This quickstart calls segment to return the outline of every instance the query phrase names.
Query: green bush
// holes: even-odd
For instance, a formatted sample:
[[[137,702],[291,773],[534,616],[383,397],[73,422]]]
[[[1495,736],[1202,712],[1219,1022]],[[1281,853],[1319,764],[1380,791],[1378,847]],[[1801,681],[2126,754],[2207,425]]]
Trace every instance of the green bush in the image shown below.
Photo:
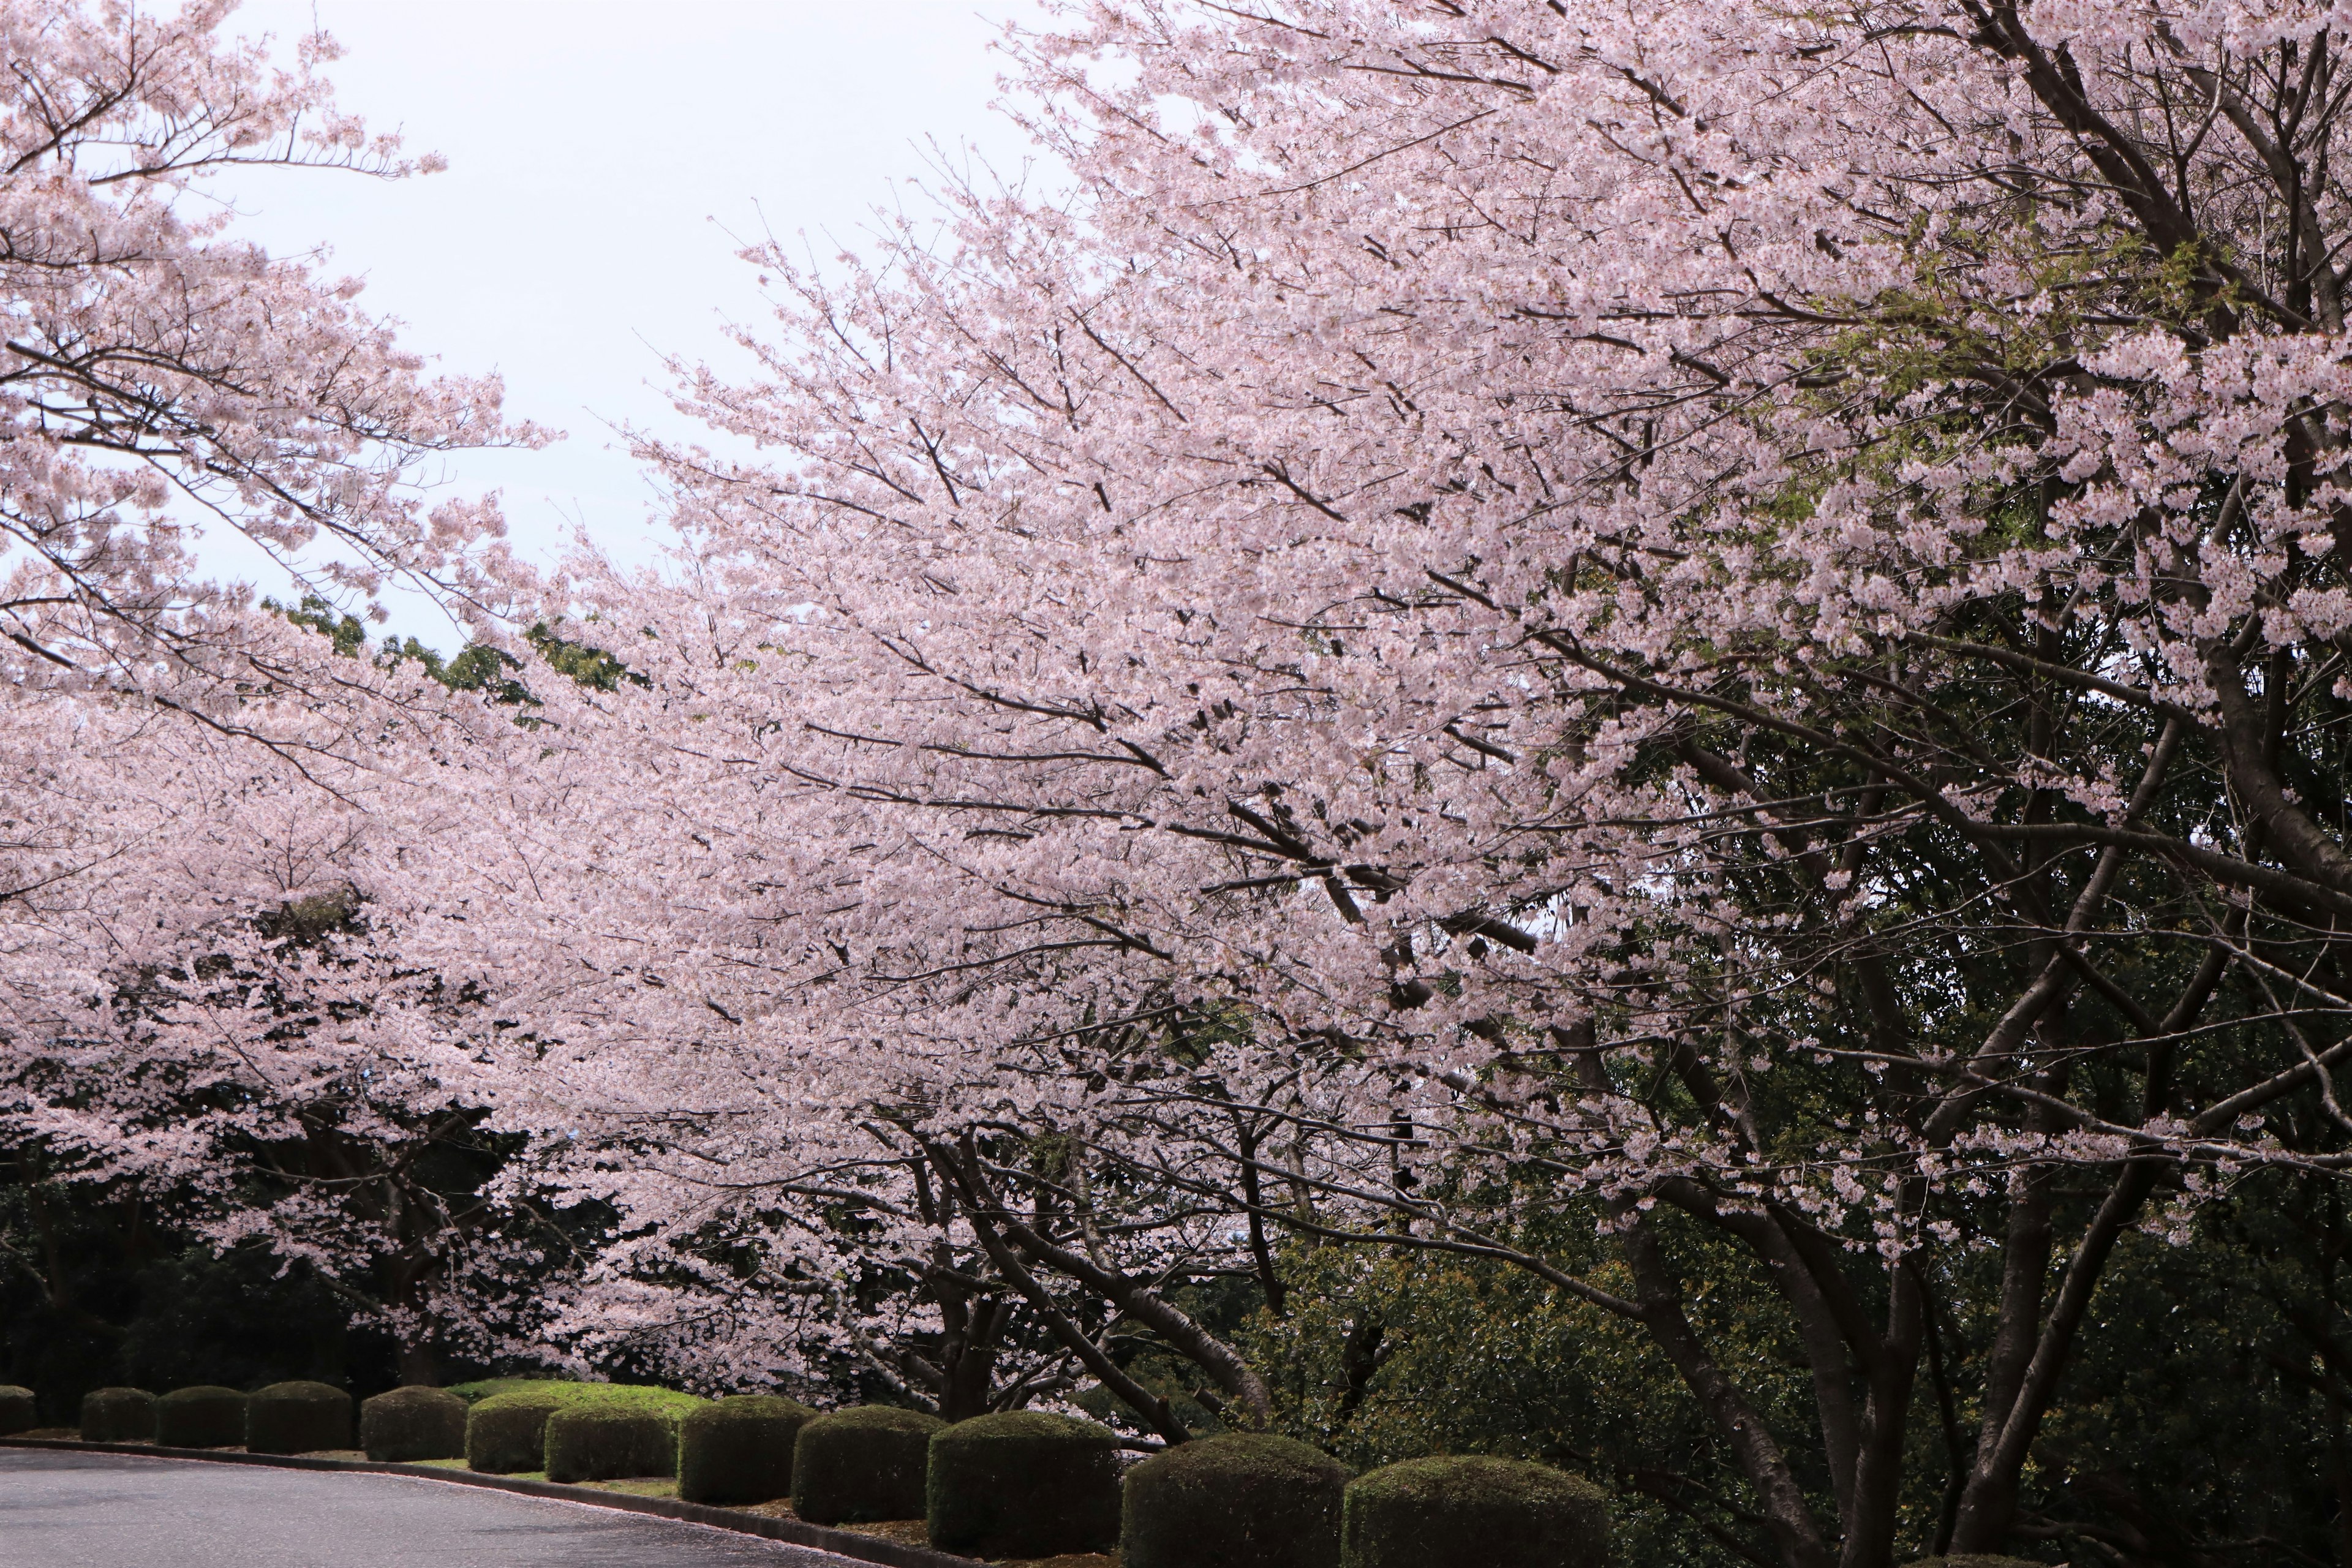
[[[413,1385],[395,1389],[362,1401],[360,1413],[360,1445],[371,1461],[401,1463],[463,1457],[468,1411],[465,1401],[443,1389]]]
[[[1407,1461],[1368,1473],[1347,1487],[1344,1500],[1341,1562],[1345,1568],[1603,1568],[1611,1553],[1611,1530],[1606,1494],[1583,1479],[1527,1461],[1482,1457],[1438,1457]]]
[[[38,1426],[37,1400],[32,1390],[18,1385],[0,1385],[0,1436],[14,1436]]]
[[[197,1448],[236,1447],[246,1439],[247,1396],[237,1390],[216,1385],[198,1385],[173,1390],[156,1401],[154,1439],[161,1446]]]
[[[156,1396],[145,1390],[124,1387],[108,1387],[91,1391],[83,1397],[79,1428],[83,1442],[121,1442],[152,1441],[154,1436]]]
[[[544,1464],[546,1424],[554,1410],[591,1404],[608,1408],[655,1410],[676,1419],[705,1402],[689,1395],[646,1386],[530,1380],[496,1380],[506,1384],[494,1393],[479,1394],[482,1384],[455,1386],[449,1391],[461,1398],[475,1394],[466,1426],[465,1456],[469,1468],[490,1474],[539,1471]]]
[[[790,1399],[761,1394],[727,1397],[689,1413],[679,1425],[677,1458],[678,1495],[683,1500],[720,1505],[760,1503],[791,1495],[796,1439],[803,1425],[817,1417],[814,1410]]]
[[[1271,1435],[1231,1434],[1199,1439],[1166,1450],[1133,1467],[1125,1476],[1119,1542],[1121,1568],[1338,1568],[1342,1499],[1351,1472],[1303,1442]]]
[[[1029,1558],[1112,1551],[1118,1542],[1120,1506],[1118,1438],[1109,1430],[1089,1422],[1038,1412],[1013,1412],[980,1416],[936,1432],[929,1445],[926,1494],[929,1540],[939,1550],[987,1558]]]
[[[805,1521],[824,1525],[910,1520],[923,1517],[929,1441],[946,1424],[934,1415],[887,1406],[860,1406],[824,1415],[801,1427],[793,1459],[791,1495],[794,1512]]]
[[[352,1446],[352,1400],[345,1391],[317,1381],[294,1381],[272,1384],[251,1394],[247,1403],[246,1447],[255,1454],[295,1454],[349,1449]]]
[[[676,1412],[653,1407],[587,1403],[561,1406],[549,1415],[543,1433],[544,1470],[549,1480],[566,1483],[634,1477],[673,1476],[677,1473],[677,1437],[679,1417]]]

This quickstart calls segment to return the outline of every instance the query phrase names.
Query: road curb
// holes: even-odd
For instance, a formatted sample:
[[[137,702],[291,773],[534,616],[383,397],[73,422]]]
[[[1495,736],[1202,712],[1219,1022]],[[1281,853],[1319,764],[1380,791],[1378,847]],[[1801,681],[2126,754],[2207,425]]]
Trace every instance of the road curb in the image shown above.
[[[890,1568],[983,1568],[973,1560],[792,1520],[772,1518],[671,1499],[643,1497],[595,1489],[420,1465],[325,1458],[301,1455],[274,1456],[131,1444],[0,1436],[0,1447],[89,1453],[257,1466],[289,1469],[406,1477],[666,1518],[815,1549]]]

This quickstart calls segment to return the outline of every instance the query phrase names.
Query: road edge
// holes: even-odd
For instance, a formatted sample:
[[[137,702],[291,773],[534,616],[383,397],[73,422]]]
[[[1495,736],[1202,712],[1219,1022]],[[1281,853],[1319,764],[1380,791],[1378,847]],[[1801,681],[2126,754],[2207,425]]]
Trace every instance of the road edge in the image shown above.
[[[436,1481],[666,1518],[819,1550],[890,1568],[982,1568],[974,1560],[789,1519],[776,1519],[705,1504],[424,1465],[328,1458],[301,1455],[275,1456],[142,1444],[87,1442],[82,1440],[0,1436],[0,1447],[89,1453],[257,1466],[299,1470],[390,1475]]]

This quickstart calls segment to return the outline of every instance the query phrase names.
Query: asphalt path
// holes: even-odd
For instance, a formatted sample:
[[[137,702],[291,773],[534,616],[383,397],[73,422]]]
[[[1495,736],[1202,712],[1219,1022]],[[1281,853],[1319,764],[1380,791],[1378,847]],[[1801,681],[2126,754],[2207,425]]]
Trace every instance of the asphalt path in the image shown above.
[[[73,1452],[0,1449],[0,1568],[865,1568],[835,1554],[678,1521],[424,1479]]]

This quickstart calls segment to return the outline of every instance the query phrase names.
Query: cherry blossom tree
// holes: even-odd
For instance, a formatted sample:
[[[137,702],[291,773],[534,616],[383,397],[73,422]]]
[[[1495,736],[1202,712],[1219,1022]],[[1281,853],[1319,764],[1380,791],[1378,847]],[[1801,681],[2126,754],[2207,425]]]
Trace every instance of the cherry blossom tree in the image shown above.
[[[437,378],[356,304],[360,283],[323,272],[323,257],[275,258],[233,233],[233,199],[264,170],[309,166],[387,180],[433,169],[337,108],[321,72],[337,48],[316,33],[286,55],[226,36],[234,0],[201,0],[165,12],[100,0],[27,0],[0,5],[0,277],[7,325],[0,339],[0,738],[12,780],[0,879],[0,978],[15,1131],[68,1158],[79,1179],[180,1183],[212,1199],[220,1236],[257,1220],[252,1181],[270,1149],[383,1146],[456,1111],[415,1056],[343,1037],[290,1065],[286,1020],[358,978],[285,939],[286,912],[353,899],[362,845],[399,837],[411,818],[385,806],[412,754],[446,732],[445,691],[414,678],[390,681],[249,604],[247,588],[210,581],[195,547],[206,530],[241,533],[314,592],[363,605],[395,577],[478,623],[509,590],[495,503],[425,504],[420,465],[457,447],[541,437],[501,420],[497,379]],[[326,1211],[395,1233],[384,1174],[280,1171],[276,1210],[334,1194],[299,1232],[328,1263]],[[373,1109],[329,1136],[315,1112],[328,1104]],[[396,984],[368,1017],[414,1016]],[[386,1257],[381,1237],[340,1255]],[[359,967],[402,973],[381,953]]]
[[[2344,1149],[2341,720],[2343,386],[2336,14],[2292,4],[1537,6],[1300,2],[1264,10],[1092,5],[1025,55],[1041,141],[1070,172],[1064,192],[950,189],[945,238],[908,221],[877,260],[816,268],[761,247],[783,321],[757,383],[689,382],[695,409],[780,454],[766,467],[649,443],[676,488],[689,552],[667,585],[607,574],[583,591],[650,686],[613,693],[600,745],[641,793],[612,860],[664,890],[667,952],[577,1070],[652,1076],[680,1051],[740,1053],[799,1093],[727,1146],[845,1150],[885,1110],[1006,1266],[1085,1284],[1250,1401],[1251,1373],[1159,1288],[1191,1258],[1248,1259],[1251,1224],[1508,1258],[1648,1334],[1715,1426],[1722,1472],[1668,1479],[1664,1494],[1729,1549],[1790,1564],[1875,1568],[1903,1550],[1986,1551],[2054,1527],[2021,1489],[2105,1268],[2137,1229],[2186,1234],[2200,1195],[2275,1166],[2331,1169]],[[1705,1288],[1726,1271],[1764,1279],[1813,1393],[1810,1423],[1769,1420]],[[1149,1259],[1094,1248],[1115,1181],[1153,1188],[1171,1243]],[[1606,1246],[1587,1268],[1518,1244],[1529,1213],[1588,1213]],[[1991,1258],[1994,1309],[1963,1321],[1967,1278]]]
[[[143,681],[159,660],[189,668],[234,656],[239,622],[196,558],[194,543],[206,527],[240,533],[320,592],[365,600],[395,577],[467,616],[505,599],[495,505],[455,500],[428,510],[412,482],[422,461],[460,447],[540,437],[500,420],[498,379],[436,378],[355,304],[361,284],[320,271],[320,258],[274,258],[232,233],[231,183],[272,167],[328,167],[388,179],[435,168],[337,109],[320,70],[337,52],[324,35],[306,37],[283,64],[261,43],[224,37],[234,0],[194,0],[172,13],[101,0],[14,0],[0,10],[0,291],[9,312],[0,362],[0,559],[9,679]]]
[[[942,226],[893,219],[875,255],[819,264],[759,247],[781,319],[748,385],[688,370],[687,405],[773,459],[748,465],[650,440],[685,535],[666,574],[582,562],[569,585],[605,679],[518,646],[528,714],[415,702],[382,674],[268,688],[333,737],[313,775],[367,805],[369,829],[337,861],[386,968],[440,989],[367,1016],[365,1052],[466,1087],[488,1132],[530,1140],[515,1183],[616,1215],[614,1243],[563,1310],[577,1344],[667,1350],[712,1383],[864,1357],[958,1411],[1102,1383],[1164,1441],[1190,1432],[1142,1352],[1182,1363],[1229,1421],[1274,1418],[1267,1381],[1200,1304],[1215,1281],[1250,1281],[1281,1312],[1284,1237],[1498,1259],[1643,1333],[1713,1430],[1713,1448],[1634,1482],[1728,1553],[1796,1568],[1884,1568],[1901,1552],[1982,1552],[2063,1531],[2027,1463],[2118,1251],[2193,1233],[2204,1198],[2336,1171],[2347,1153],[2344,793],[2346,437],[2338,13],[2286,0],[1759,6],[1299,0],[1260,10],[1120,0],[1016,46],[1054,189],[950,186]],[[188,900],[145,855],[78,929]],[[116,841],[61,806],[40,853],[94,870]],[[77,697],[38,751],[67,757],[91,713],[136,718]],[[1769,1301],[1759,1325],[1727,1312],[1732,1281]],[[55,798],[113,795],[80,771]]]
[[[403,878],[398,862],[448,828],[433,798],[436,773],[512,729],[507,710],[442,689],[415,666],[332,654],[330,639],[276,617],[241,629],[259,665],[310,669],[341,662],[339,705],[320,701],[319,689],[247,689],[228,708],[206,691],[189,694],[220,721],[197,725],[149,691],[25,690],[11,698],[15,820],[4,863],[15,893],[0,914],[0,1123],[16,1150],[37,1149],[50,1179],[85,1191],[136,1191],[178,1225],[224,1249],[251,1241],[310,1268],[401,1346],[404,1376],[427,1377],[445,1351],[501,1346],[544,1327],[540,1297],[573,1252],[579,1226],[491,1188],[523,1141],[485,1131],[488,1106],[466,1042],[499,1028],[487,994],[416,966],[392,939],[415,905],[394,900],[379,927],[367,889],[436,896],[438,885]]]

